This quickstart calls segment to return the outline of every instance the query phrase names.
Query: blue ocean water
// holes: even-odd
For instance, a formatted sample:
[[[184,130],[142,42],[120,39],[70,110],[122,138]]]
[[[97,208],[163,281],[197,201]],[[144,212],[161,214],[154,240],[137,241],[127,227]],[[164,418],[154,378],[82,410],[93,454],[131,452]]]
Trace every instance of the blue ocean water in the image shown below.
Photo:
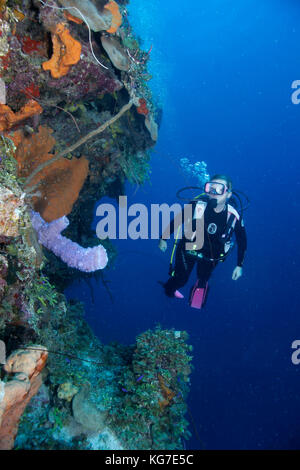
[[[184,2],[177,0],[132,0],[129,9],[131,23],[144,41],[143,48],[148,51],[152,44],[150,68],[153,75],[152,90],[163,112],[158,142],[152,154],[150,182],[139,188],[127,186],[128,203],[175,203],[177,189],[192,183],[180,169],[180,158],[206,161],[210,173],[226,173],[232,176],[235,188],[245,192],[251,200],[251,206],[244,215],[249,243],[243,277],[235,283],[230,279],[236,260],[236,252],[213,273],[209,298],[205,309],[199,312],[190,308],[187,302],[166,298],[158,281],[167,279],[171,245],[165,255],[159,251],[156,240],[122,240],[114,242],[120,252],[115,268],[104,273],[113,296],[113,303],[102,284],[93,280],[94,304],[88,286],[84,283],[74,285],[67,290],[68,296],[83,299],[86,307],[86,317],[96,333],[103,342],[118,341],[127,344],[133,343],[136,335],[159,323],[162,327],[187,330],[194,348],[190,395],[188,405],[202,442],[197,441],[192,424],[190,429],[194,436],[185,444],[188,449],[298,449],[300,445],[300,398],[299,389],[300,367],[291,362],[291,343],[300,336],[299,297],[299,271],[300,107],[291,102],[292,82],[300,78],[300,6],[297,0],[207,0]],[[195,272],[183,292],[187,295],[195,277]]]

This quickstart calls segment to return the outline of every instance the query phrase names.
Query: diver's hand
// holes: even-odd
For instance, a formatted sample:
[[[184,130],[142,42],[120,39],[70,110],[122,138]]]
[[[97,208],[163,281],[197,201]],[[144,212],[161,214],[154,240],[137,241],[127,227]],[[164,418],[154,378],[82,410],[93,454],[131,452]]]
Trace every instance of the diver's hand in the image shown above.
[[[233,281],[234,280],[238,280],[242,275],[243,270],[242,267],[238,266],[234,269],[232,276]]]
[[[167,242],[165,240],[161,239],[159,241],[159,249],[163,252],[165,252],[167,248]]]

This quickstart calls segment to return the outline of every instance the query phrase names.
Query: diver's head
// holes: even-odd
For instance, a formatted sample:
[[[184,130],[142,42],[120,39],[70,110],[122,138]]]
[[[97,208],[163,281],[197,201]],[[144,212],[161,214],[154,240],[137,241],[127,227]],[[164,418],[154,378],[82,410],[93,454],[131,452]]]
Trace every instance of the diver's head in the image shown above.
[[[217,174],[212,177],[210,181],[205,184],[204,190],[207,195],[212,202],[214,201],[214,206],[217,207],[222,208],[226,203],[232,196],[232,179],[225,175]]]

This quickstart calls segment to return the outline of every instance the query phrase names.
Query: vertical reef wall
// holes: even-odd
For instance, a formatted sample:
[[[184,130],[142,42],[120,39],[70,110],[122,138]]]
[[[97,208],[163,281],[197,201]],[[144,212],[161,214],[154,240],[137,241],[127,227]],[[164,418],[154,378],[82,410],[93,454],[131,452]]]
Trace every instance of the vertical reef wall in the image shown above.
[[[75,278],[101,276],[118,254],[110,240],[99,241],[91,227],[95,202],[105,195],[116,198],[124,193],[125,180],[140,186],[148,178],[150,153],[157,139],[160,110],[156,108],[148,83],[151,78],[146,68],[151,52],[142,50],[131,29],[124,0],[48,1],[30,0],[0,0],[0,9],[0,339],[6,350],[0,378],[0,449],[181,449],[188,436],[185,401],[188,391],[191,355],[186,332],[157,328],[139,335],[135,345],[101,344],[83,318],[83,306],[77,302],[67,302],[62,292]]]

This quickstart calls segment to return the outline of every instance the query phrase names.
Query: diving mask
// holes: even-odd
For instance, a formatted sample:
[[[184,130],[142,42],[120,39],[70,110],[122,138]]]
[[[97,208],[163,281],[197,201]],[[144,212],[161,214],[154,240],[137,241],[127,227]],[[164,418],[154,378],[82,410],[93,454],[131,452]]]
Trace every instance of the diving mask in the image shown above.
[[[211,181],[212,182],[207,182],[204,187],[204,189],[205,193],[218,196],[222,195],[226,192],[228,192],[228,189],[225,184],[217,182]]]

